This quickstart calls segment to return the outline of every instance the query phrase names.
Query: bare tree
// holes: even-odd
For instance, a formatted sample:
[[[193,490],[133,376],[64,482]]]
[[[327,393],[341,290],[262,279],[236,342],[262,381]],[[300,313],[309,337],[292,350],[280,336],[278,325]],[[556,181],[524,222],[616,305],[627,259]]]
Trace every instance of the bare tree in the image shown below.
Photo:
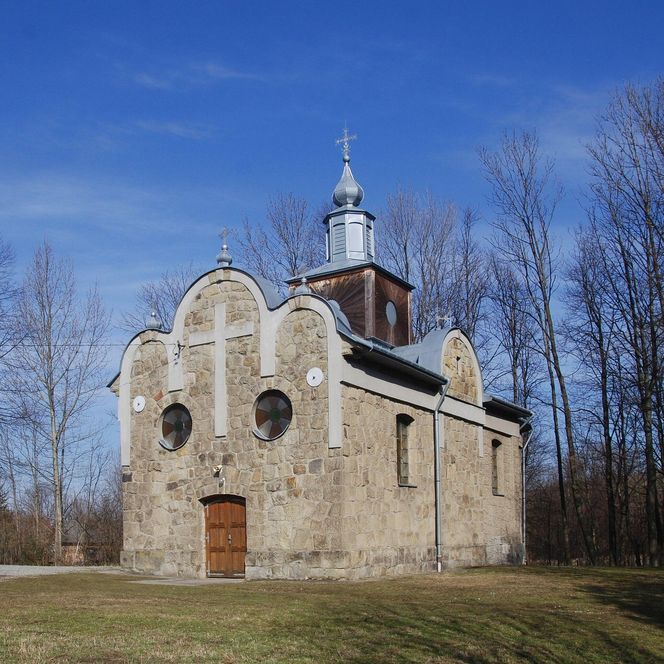
[[[321,206],[313,211],[307,201],[289,193],[277,195],[268,201],[266,213],[267,226],[259,226],[245,219],[239,240],[240,250],[240,262],[247,266],[252,272],[272,282],[278,290],[283,292],[285,280],[324,263],[325,257],[324,252],[325,244],[323,219],[330,206]]]
[[[617,322],[608,301],[601,257],[602,244],[600,239],[589,229],[577,235],[576,249],[571,266],[566,301],[569,314],[567,333],[571,347],[575,350],[585,378],[580,386],[585,395],[580,402],[590,423],[589,430],[598,425],[600,429],[603,471],[607,512],[608,542],[611,562],[615,565],[620,564],[621,558],[617,533],[617,503],[612,423],[613,379],[616,375],[612,370],[612,359],[616,351]],[[599,408],[595,408],[595,394],[599,402]]]
[[[463,212],[457,229],[452,258],[452,273],[450,311],[454,324],[459,326],[470,336],[477,348],[483,344],[483,340],[478,338],[478,326],[482,319],[484,302],[487,295],[488,277],[489,273],[486,254],[475,237],[475,231],[477,220],[477,213],[468,207]]]
[[[415,340],[419,340],[435,327],[441,317],[453,317],[452,303],[456,301],[451,286],[454,280],[452,260],[457,215],[455,207],[450,203],[444,203],[428,193],[423,196],[399,189],[395,194],[388,195],[386,212],[382,215],[380,227],[382,256],[383,263],[396,274],[416,286],[413,298],[413,332]]]
[[[491,286],[487,295],[490,305],[490,327],[504,366],[503,370],[509,377],[508,387],[512,401],[529,409],[532,405],[533,397],[541,381],[541,368],[538,354],[535,349],[539,344],[537,328],[529,311],[530,303],[525,287],[508,261],[503,260],[499,252],[493,252],[490,259],[489,272],[491,276]]]
[[[664,275],[662,264],[664,257],[664,138],[664,79],[659,79],[654,85],[640,90],[629,85],[614,96],[604,116],[599,119],[595,140],[588,148],[591,159],[592,224],[594,235],[602,241],[603,278],[608,288],[612,307],[621,321],[622,345],[629,353],[629,362],[625,368],[624,378],[630,380],[636,392],[642,421],[643,450],[646,472],[645,507],[648,536],[648,557],[651,565],[658,565],[664,548],[664,527],[658,495],[658,472],[664,471]]]
[[[121,328],[131,333],[136,333],[146,328],[147,320],[153,311],[164,328],[168,329],[172,322],[176,309],[187,289],[201,272],[195,269],[192,263],[175,267],[162,273],[157,281],[149,281],[140,287],[133,310],[123,314]]]
[[[557,258],[550,231],[550,224],[563,191],[555,182],[552,162],[541,157],[537,135],[525,132],[520,134],[505,135],[497,153],[482,149],[480,155],[487,178],[492,187],[492,202],[498,217],[494,223],[497,233],[496,244],[519,273],[527,293],[534,319],[539,329],[542,345],[541,352],[546,362],[549,379],[554,436],[556,444],[564,545],[564,555],[566,562],[570,560],[569,527],[566,505],[558,399],[563,414],[571,492],[575,510],[588,558],[593,561],[594,555],[582,516],[582,493],[574,437],[573,420],[566,377],[559,349],[558,336],[552,310],[552,301],[556,286],[555,266]]]
[[[69,261],[57,259],[50,245],[45,241],[35,252],[32,264],[26,274],[18,299],[18,318],[25,337],[12,354],[13,384],[17,409],[38,437],[48,442],[50,457],[50,483],[53,497],[54,559],[57,564],[61,559],[63,512],[63,491],[66,463],[75,446],[86,437],[84,421],[103,382],[102,371],[107,351],[103,341],[109,321],[96,290],[91,290],[82,301],[77,296],[72,265]]]
[[[16,289],[13,278],[14,256],[10,245],[0,238],[0,378],[6,366],[5,360],[13,348],[16,342],[16,329],[14,324]],[[8,413],[6,407],[7,400],[3,399],[0,405],[0,423],[8,421]],[[7,380],[0,380],[0,393],[6,392]]]

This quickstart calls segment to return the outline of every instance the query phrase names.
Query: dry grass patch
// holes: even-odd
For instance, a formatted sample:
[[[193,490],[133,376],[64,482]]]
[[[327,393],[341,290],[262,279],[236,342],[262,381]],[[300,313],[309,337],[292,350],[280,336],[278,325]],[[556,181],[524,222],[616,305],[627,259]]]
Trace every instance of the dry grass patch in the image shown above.
[[[16,579],[2,584],[0,595],[0,662],[219,662],[230,664],[253,662],[365,662],[481,662],[664,662],[664,573],[650,570],[624,570],[501,568],[362,582],[253,582],[232,585],[166,586],[135,584],[131,576],[83,574]]]

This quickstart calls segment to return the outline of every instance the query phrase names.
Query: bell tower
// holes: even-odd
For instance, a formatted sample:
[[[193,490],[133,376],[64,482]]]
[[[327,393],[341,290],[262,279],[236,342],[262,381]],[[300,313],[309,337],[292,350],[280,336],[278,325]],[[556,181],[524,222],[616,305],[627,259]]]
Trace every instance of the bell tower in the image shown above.
[[[375,262],[374,215],[359,207],[365,193],[354,177],[350,167],[350,142],[356,138],[345,127],[343,137],[335,142],[342,146],[343,166],[342,175],[333,192],[332,200],[336,208],[326,215],[323,221],[326,225],[327,264],[288,280],[290,291],[294,293],[303,278],[310,290],[330,300],[335,300],[348,319],[353,332],[359,336],[393,346],[408,345],[411,339],[411,292],[414,287]]]

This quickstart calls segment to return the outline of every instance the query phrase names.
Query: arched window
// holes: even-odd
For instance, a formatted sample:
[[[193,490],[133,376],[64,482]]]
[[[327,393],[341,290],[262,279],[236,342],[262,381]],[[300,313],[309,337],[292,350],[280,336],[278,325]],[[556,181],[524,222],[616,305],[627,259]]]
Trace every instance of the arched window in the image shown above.
[[[494,439],[492,442],[492,491],[494,495],[503,495],[502,488],[501,467],[500,469],[502,456],[501,449],[502,445],[500,441]]]
[[[409,429],[414,419],[406,414],[398,414],[396,420],[397,456],[397,464],[398,484],[402,486],[412,486],[409,465]]]

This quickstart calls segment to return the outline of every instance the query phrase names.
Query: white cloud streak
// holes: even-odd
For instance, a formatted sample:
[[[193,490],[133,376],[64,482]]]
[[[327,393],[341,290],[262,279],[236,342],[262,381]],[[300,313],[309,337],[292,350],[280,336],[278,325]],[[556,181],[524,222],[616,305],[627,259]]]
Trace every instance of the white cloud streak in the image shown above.
[[[172,121],[141,120],[134,123],[134,128],[148,133],[173,136],[186,139],[199,140],[211,137],[214,133],[214,129],[210,126]]]
[[[157,90],[177,91],[192,87],[209,85],[218,83],[222,81],[239,80],[261,80],[261,76],[231,68],[214,61],[194,62],[180,67],[176,67],[155,72],[139,71],[132,78],[137,85],[150,89]]]

